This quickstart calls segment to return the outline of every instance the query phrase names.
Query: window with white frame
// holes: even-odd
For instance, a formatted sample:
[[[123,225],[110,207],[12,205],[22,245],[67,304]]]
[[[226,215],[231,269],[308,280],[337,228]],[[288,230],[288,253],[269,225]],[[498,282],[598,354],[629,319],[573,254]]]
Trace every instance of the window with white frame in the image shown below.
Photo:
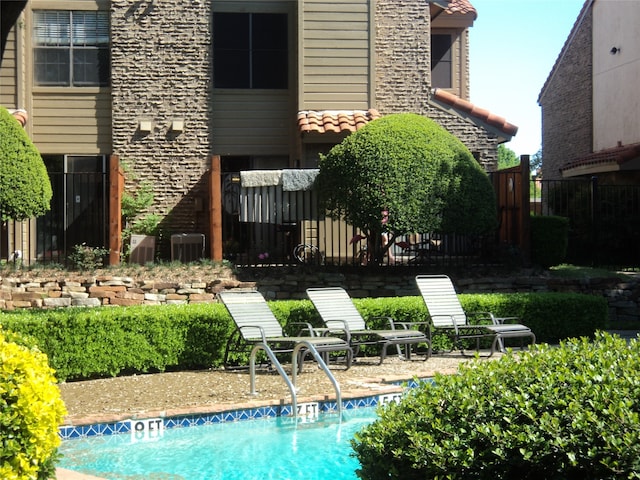
[[[41,86],[108,86],[110,82],[109,17],[108,11],[77,11],[35,10],[34,15],[33,39],[34,51],[34,84]]]
[[[213,43],[214,87],[219,88],[262,89],[288,89],[288,23],[286,14],[276,13],[236,13],[216,12],[213,16]]]

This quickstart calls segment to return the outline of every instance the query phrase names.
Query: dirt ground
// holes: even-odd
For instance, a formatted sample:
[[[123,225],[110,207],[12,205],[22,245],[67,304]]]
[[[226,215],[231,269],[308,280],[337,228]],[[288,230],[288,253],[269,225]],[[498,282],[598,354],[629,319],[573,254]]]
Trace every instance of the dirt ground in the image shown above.
[[[224,371],[213,370],[173,372],[112,378],[78,382],[62,383],[59,387],[68,412],[65,424],[95,423],[99,421],[112,421],[158,414],[171,415],[185,413],[222,411],[245,405],[271,404],[283,402],[290,403],[290,393],[283,379],[276,373],[258,371],[256,378],[256,395],[250,395],[250,376],[247,370]],[[358,392],[364,392],[363,396],[370,395],[387,387],[386,382],[405,379],[432,377],[435,372],[454,373],[460,363],[473,358],[454,353],[434,355],[427,360],[415,357],[410,361],[403,361],[396,357],[388,357],[382,365],[378,365],[378,358],[360,358],[346,371],[343,365],[331,365],[331,370],[340,386],[343,398],[358,396]],[[298,399],[335,397],[333,386],[322,370],[313,362],[307,361],[301,374],[297,376]],[[290,366],[285,365],[285,370],[290,374]],[[499,358],[498,353],[491,358]]]

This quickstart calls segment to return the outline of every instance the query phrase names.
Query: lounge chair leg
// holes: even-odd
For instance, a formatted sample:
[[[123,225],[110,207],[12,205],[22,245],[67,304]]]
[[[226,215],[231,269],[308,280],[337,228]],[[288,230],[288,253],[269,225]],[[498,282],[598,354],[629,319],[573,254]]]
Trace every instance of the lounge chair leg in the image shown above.
[[[389,343],[385,343],[387,342],[383,343],[382,344],[382,349],[380,355],[380,360],[379,365],[382,365],[383,362],[386,357],[387,349],[389,345]]]

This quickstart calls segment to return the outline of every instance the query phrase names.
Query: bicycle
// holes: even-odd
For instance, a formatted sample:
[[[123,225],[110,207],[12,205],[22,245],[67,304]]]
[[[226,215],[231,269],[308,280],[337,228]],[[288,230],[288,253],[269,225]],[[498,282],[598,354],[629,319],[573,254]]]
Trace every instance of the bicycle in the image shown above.
[[[317,246],[310,244],[301,243],[296,246],[293,251],[293,256],[300,264],[315,265],[320,265],[324,264],[324,255],[320,251]]]

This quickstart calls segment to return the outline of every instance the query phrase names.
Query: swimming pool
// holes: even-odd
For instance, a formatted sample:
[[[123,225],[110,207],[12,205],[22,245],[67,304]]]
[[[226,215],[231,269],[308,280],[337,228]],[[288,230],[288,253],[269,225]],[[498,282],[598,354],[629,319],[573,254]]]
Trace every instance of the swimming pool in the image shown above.
[[[351,454],[350,440],[356,432],[376,419],[376,408],[369,407],[345,410],[341,415],[334,413],[322,413],[315,419],[281,417],[171,429],[142,435],[136,433],[89,437],[63,441],[59,451],[64,455],[60,467],[112,480],[132,479],[197,480],[308,479],[355,480],[359,463]]]

